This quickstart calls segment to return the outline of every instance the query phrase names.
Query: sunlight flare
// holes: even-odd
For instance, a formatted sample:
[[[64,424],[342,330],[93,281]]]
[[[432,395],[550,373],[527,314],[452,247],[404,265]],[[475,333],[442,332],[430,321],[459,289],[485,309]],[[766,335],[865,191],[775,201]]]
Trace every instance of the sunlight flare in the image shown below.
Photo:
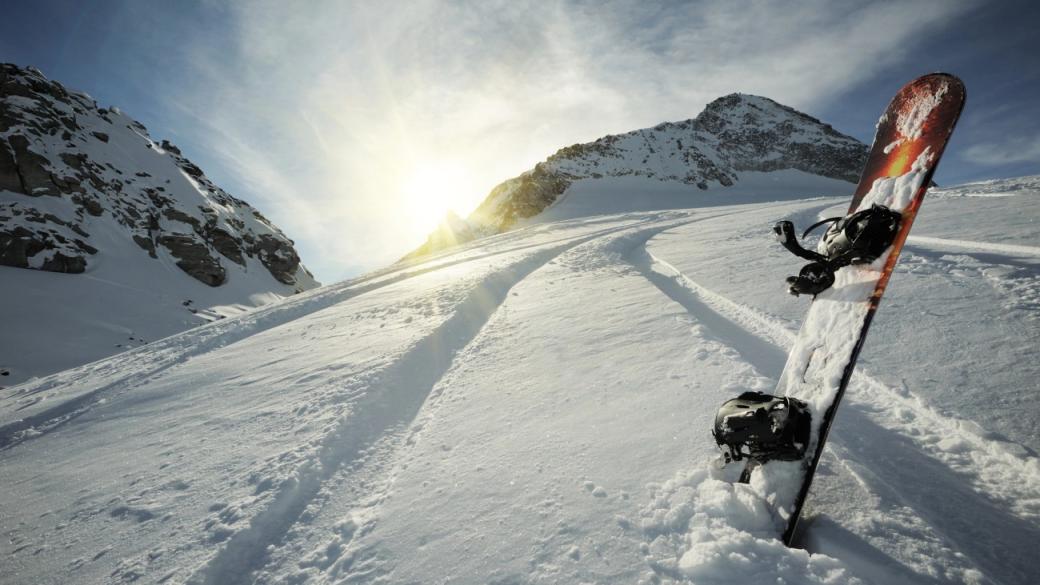
[[[400,186],[407,215],[412,229],[425,234],[431,231],[451,212],[463,218],[479,203],[480,192],[472,175],[465,166],[454,162],[442,161],[433,161],[418,165],[405,177]]]

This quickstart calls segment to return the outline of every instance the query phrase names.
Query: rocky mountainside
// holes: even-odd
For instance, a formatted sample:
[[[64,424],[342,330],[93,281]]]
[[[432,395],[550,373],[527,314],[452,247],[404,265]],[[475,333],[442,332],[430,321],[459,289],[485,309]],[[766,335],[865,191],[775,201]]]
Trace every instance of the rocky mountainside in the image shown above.
[[[482,204],[463,223],[455,219],[439,227],[421,247],[407,257],[417,257],[460,242],[510,229],[518,221],[536,216],[552,205],[577,181],[619,177],[635,177],[689,185],[692,205],[698,192],[735,186],[747,172],[768,172],[792,169],[813,175],[855,183],[866,159],[867,145],[834,129],[820,120],[764,97],[742,94],[732,94],[713,100],[696,118],[601,138],[593,142],[565,147],[531,170],[496,186]]]
[[[168,254],[185,273],[211,287],[227,283],[229,265],[247,266],[247,259],[257,259],[277,282],[302,290],[315,286],[289,239],[254,208],[217,187],[170,142],[152,140],[145,127],[114,108],[102,108],[87,95],[70,91],[33,69],[3,63],[0,78],[0,265],[80,274],[99,258],[99,231],[110,231],[152,258]]]
[[[115,108],[103,108],[87,95],[71,91],[32,68],[0,64],[0,280],[0,318],[6,333],[0,337],[0,385],[10,384],[78,365],[318,286],[302,263],[292,241],[258,211],[217,186],[171,142],[152,139],[144,126]]]

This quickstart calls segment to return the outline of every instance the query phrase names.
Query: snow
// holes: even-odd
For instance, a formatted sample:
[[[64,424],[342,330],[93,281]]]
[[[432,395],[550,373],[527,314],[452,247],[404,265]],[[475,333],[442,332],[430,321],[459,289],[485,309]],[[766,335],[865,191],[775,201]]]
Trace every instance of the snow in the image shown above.
[[[869,193],[865,194],[855,211],[861,211],[869,208],[874,205],[880,205],[901,213],[908,207],[920,186],[929,167],[933,156],[929,148],[924,149],[916,159],[908,172],[897,177],[876,179]]]
[[[769,172],[744,171],[734,185],[729,187],[713,186],[705,190],[681,183],[656,181],[632,177],[606,177],[598,179],[584,179],[577,181],[545,211],[528,222],[538,223],[606,214],[615,214],[652,209],[684,209],[693,206],[723,205],[740,203],[765,202],[791,199],[792,192],[806,198],[822,196],[848,190],[848,183],[791,169]]]
[[[244,313],[255,306],[274,301],[292,293],[292,288],[273,281],[259,262],[250,258],[245,269],[229,262],[228,272],[234,274],[224,286],[211,288],[187,276],[169,259],[153,260],[136,248],[113,246],[85,274],[65,274],[0,266],[0,278],[4,283],[4,302],[0,304],[0,320],[19,336],[4,336],[0,342],[0,367],[12,373],[0,381],[4,386],[103,358],[126,349],[140,346],[207,322]],[[260,279],[270,288],[266,291],[256,285]]]
[[[776,528],[757,488],[733,482],[733,478],[714,477],[711,468],[678,474],[653,493],[651,503],[644,512],[643,531],[655,537],[648,548],[651,565],[657,572],[698,583],[768,582],[823,583],[859,583],[839,560],[824,555],[789,549],[774,537]]]
[[[943,82],[934,93],[926,89],[921,89],[910,102],[911,107],[904,111],[899,111],[896,127],[903,139],[912,141],[920,138],[925,124],[934,108],[939,106],[943,101],[944,96],[949,92],[948,84]]]
[[[914,88],[914,93],[908,103],[910,107],[898,111],[895,126],[899,136],[895,141],[885,146],[884,153],[888,154],[894,149],[906,141],[915,141],[921,137],[924,127],[933,109],[939,106],[950,89],[947,82],[942,82],[934,93],[926,88]]]
[[[685,198],[680,184],[669,192],[655,180],[629,177],[579,183],[541,221],[431,257],[307,292],[150,343],[104,360],[0,390],[0,553],[0,583],[702,583],[1032,583],[1040,572],[1040,486],[1037,343],[1040,278],[1035,210],[1040,190],[998,183],[985,187],[1003,198],[952,195],[926,198],[824,452],[795,549],[776,540],[776,521],[760,495],[771,491],[763,474],[750,485],[732,484],[732,469],[719,469],[709,429],[717,406],[743,389],[773,390],[805,314],[808,300],[785,295],[783,279],[801,265],[773,240],[770,225],[786,217],[803,226],[846,206],[852,185],[800,184],[759,196]]]
[[[188,216],[238,237],[285,236],[250,206],[223,192],[202,175],[195,179],[183,170],[187,160],[163,150],[161,143],[152,140],[143,126],[115,108],[102,109],[85,94],[72,92],[60,99],[38,89],[31,96],[3,95],[3,107],[10,110],[10,123],[0,134],[24,136],[34,153],[47,159],[47,170],[55,178],[76,176],[70,160],[91,167],[98,184],[85,181],[79,187],[87,198],[96,197],[97,216],[78,211],[70,193],[32,197],[0,188],[0,222],[5,229],[49,230],[58,247],[29,257],[29,266],[39,268],[55,252],[86,256],[86,271],[78,275],[0,266],[0,323],[19,334],[0,337],[0,387],[13,385],[97,360],[154,341],[207,322],[236,315],[318,285],[302,265],[296,270],[294,286],[279,282],[258,258],[245,253],[243,265],[226,258],[220,262],[227,275],[227,283],[213,288],[187,275],[164,246],[155,244],[154,260],[131,237],[145,235],[131,230],[127,224],[139,224],[146,209],[163,233],[193,234],[193,227],[175,217]],[[46,112],[51,109],[69,116],[73,132],[42,132],[32,129],[58,127],[58,120]],[[70,243],[83,239],[97,252],[84,255]],[[33,80],[16,82],[50,86],[36,70]],[[150,207],[149,196],[169,201],[165,208]],[[38,212],[36,219],[10,212],[26,209]],[[50,215],[62,222],[39,223],[42,215]]]

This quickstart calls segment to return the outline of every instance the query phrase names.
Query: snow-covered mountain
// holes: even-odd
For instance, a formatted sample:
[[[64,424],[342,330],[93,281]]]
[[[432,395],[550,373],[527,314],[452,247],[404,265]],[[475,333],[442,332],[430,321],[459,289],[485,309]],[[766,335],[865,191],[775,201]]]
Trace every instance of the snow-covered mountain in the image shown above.
[[[0,273],[3,279],[0,316],[8,332],[0,343],[0,373],[6,372],[3,385],[71,367],[206,321],[317,286],[287,237],[257,210],[219,188],[172,143],[152,140],[145,127],[115,108],[103,108],[87,95],[71,91],[32,68],[0,65]]]
[[[700,204],[702,192],[737,186],[766,172],[789,171],[855,183],[866,160],[867,146],[815,118],[764,97],[736,93],[715,99],[695,118],[618,135],[608,135],[593,142],[564,147],[531,170],[496,186],[482,204],[465,220],[452,216],[430,235],[426,243],[405,258],[415,258],[476,238],[510,229],[522,220],[535,217],[568,196],[568,190],[583,182],[605,178],[634,177],[688,186],[673,204],[681,207]]]
[[[549,222],[544,215],[526,226],[205,325],[105,360],[0,391],[0,559],[0,583],[331,584],[360,583],[700,583],[1032,584],[1040,572],[1040,408],[1039,404],[1040,223],[1036,222],[1040,177],[975,184],[930,192],[917,218],[828,442],[794,549],[779,544],[757,487],[717,481],[710,461],[719,454],[709,433],[715,407],[744,389],[773,389],[808,302],[785,294],[784,278],[802,265],[772,239],[771,222],[788,217],[801,226],[845,210],[852,187],[846,181],[807,183],[790,169],[756,177],[771,193],[757,202],[726,205],[733,188],[710,189],[683,209],[630,208],[682,200],[688,186],[644,177],[603,178],[568,196],[571,213],[589,209],[589,216]],[[833,197],[816,197],[829,183]]]

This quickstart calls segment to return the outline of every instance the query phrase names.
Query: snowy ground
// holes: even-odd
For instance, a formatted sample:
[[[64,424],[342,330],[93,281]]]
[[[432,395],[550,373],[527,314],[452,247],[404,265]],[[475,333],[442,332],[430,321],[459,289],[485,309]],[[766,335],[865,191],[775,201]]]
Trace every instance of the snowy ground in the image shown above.
[[[561,203],[557,219],[471,244],[459,251],[309,292],[66,372],[0,391],[0,533],[1,583],[671,583],[1034,583],[1040,573],[1040,409],[1037,405],[1040,284],[1036,186],[999,184],[935,193],[926,201],[875,324],[814,484],[798,549],[787,549],[762,531],[763,508],[750,488],[719,482],[709,425],[716,405],[746,388],[772,390],[808,301],[784,294],[783,278],[801,265],[774,242],[768,227],[782,217],[801,225],[845,206],[846,196],[758,202],[645,212],[587,198],[661,187],[621,180],[598,191],[583,186]],[[613,214],[578,217],[599,204]]]

